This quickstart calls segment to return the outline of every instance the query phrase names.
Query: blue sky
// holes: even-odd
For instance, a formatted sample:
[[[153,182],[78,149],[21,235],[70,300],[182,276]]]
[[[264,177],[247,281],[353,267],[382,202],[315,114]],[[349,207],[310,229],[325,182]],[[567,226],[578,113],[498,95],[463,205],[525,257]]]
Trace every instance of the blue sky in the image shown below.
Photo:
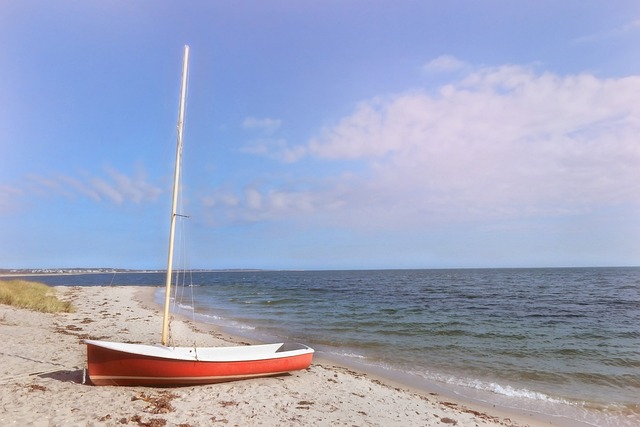
[[[92,2],[2,1],[0,16],[0,268],[79,267],[161,268],[165,266],[177,112],[183,44],[190,44],[191,55],[185,138],[182,212],[190,217],[180,232],[187,267],[301,269],[499,267],[640,265],[640,101],[640,4],[636,1],[332,1],[117,1]]]

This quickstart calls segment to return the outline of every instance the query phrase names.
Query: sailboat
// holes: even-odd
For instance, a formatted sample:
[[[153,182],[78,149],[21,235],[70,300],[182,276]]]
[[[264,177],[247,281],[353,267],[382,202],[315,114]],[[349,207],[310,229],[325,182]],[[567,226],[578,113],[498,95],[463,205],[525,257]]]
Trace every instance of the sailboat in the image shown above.
[[[180,100],[177,129],[177,144],[170,232],[165,291],[164,312],[161,343],[154,345],[112,342],[96,340],[84,340],[87,347],[87,371],[90,382],[97,385],[142,386],[180,386],[216,383],[251,378],[278,375],[292,371],[307,369],[311,364],[314,350],[306,345],[294,343],[283,343],[222,347],[176,347],[168,345],[170,294],[172,282],[173,251],[177,210],[182,150],[189,51],[189,47],[185,45],[182,72]]]

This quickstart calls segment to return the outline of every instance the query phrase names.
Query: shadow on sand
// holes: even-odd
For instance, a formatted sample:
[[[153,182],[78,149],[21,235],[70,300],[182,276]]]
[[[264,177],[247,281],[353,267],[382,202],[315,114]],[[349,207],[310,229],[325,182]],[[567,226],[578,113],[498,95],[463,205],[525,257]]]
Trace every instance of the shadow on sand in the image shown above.
[[[43,378],[49,378],[60,381],[67,382],[71,382],[79,384],[90,384],[85,380],[84,369],[79,369],[77,370],[62,370],[44,373],[38,375],[38,377]]]

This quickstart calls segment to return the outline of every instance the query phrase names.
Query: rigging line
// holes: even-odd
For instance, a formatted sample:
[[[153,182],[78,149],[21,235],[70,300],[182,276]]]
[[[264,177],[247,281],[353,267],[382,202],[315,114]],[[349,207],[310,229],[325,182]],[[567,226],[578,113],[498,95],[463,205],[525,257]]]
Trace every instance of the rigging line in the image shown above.
[[[184,244],[184,220],[185,216],[176,213],[175,215],[180,218],[179,227],[179,236],[177,248],[176,266],[177,264],[176,273],[176,285],[174,291],[175,296],[174,299],[174,305],[182,302],[184,289],[184,273],[181,280],[180,272],[183,272],[184,264],[183,266]],[[181,211],[184,205],[183,178],[183,170],[181,167],[180,172],[179,187],[178,198],[179,196],[178,205]],[[178,298],[178,293],[180,293],[180,298]],[[182,162],[182,155],[181,160]]]
[[[195,322],[195,298],[193,288],[193,273],[188,267],[189,257],[187,251],[188,229],[188,225],[184,218],[191,218],[187,215],[174,214],[180,217],[177,250],[175,263],[176,267],[174,276],[176,285],[173,290],[173,296],[172,311],[176,312],[180,307],[189,298],[185,293],[185,289],[189,282],[190,294],[190,303],[191,319]],[[178,204],[181,210],[184,204],[182,172],[181,171],[179,198]],[[182,310],[187,310],[183,305]]]
[[[187,241],[188,241],[189,225],[185,219],[181,223],[181,239],[182,273],[182,282],[181,291],[182,289],[181,301],[184,301],[190,298],[188,306],[190,307],[191,315],[191,319],[195,325],[196,320],[195,309],[195,300],[193,282],[193,272],[189,263],[190,257],[189,257]],[[188,287],[188,295],[184,295],[187,290]]]
[[[184,301],[188,298],[183,294],[188,286],[190,301],[189,307],[191,307],[191,317],[195,324],[195,300],[193,286],[193,272],[189,260],[190,260],[187,243],[189,240],[189,223],[186,221],[181,221],[181,229],[182,261],[183,281],[182,285],[183,297],[182,295]]]
[[[113,286],[113,284],[115,277],[116,273],[114,270],[113,275],[109,286]]]
[[[58,372],[64,369],[68,371],[77,370],[82,369],[76,366],[72,367],[68,365],[57,363],[56,362],[39,360],[15,354],[0,352],[0,355],[7,357],[12,357],[42,364],[47,365],[55,366],[57,367],[46,370],[34,372],[30,372],[18,373],[12,376],[8,376],[0,377],[0,384],[5,384],[11,381],[15,381],[16,379],[25,378],[37,375],[49,374],[54,372]]]
[[[176,285],[174,291],[174,305],[177,305],[183,302],[184,296],[184,251],[184,221],[180,221],[180,232],[179,234],[180,238],[179,240],[176,261],[177,267],[175,271]]]
[[[178,296],[179,288],[181,293],[183,287],[180,283],[181,262],[180,261],[182,253],[181,244],[179,242],[176,256],[173,263],[178,267],[174,269],[172,281],[173,280],[174,285],[172,291],[173,297],[172,308],[171,312],[176,312],[178,306],[182,299],[182,295]],[[183,205],[183,172],[182,167],[180,167],[178,181],[179,185],[178,194],[178,204],[175,210],[182,210]],[[177,213],[173,213],[175,220],[179,219],[179,230],[180,242],[182,241],[184,226],[184,220],[185,216]],[[179,160],[182,164],[182,148],[179,154]],[[174,254],[176,251],[174,248]]]

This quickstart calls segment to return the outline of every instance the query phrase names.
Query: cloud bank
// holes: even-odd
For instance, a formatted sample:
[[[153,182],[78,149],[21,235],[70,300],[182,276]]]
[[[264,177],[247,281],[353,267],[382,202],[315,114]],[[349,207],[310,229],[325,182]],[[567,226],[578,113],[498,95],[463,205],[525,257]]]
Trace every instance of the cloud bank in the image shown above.
[[[360,104],[353,112],[302,145],[292,146],[283,144],[262,147],[264,155],[288,162],[306,162],[313,166],[305,180],[248,186],[244,194],[233,195],[220,191],[209,199],[226,208],[228,218],[254,220],[312,216],[354,227],[416,225],[450,221],[489,220],[587,214],[600,210],[632,205],[636,210],[640,204],[640,92],[640,75],[606,80],[590,74],[562,76],[515,65],[506,65],[473,71],[460,80],[430,91],[422,90],[373,98]],[[323,165],[334,172],[322,179],[312,178],[314,169]],[[463,64],[450,56],[434,64]]]

